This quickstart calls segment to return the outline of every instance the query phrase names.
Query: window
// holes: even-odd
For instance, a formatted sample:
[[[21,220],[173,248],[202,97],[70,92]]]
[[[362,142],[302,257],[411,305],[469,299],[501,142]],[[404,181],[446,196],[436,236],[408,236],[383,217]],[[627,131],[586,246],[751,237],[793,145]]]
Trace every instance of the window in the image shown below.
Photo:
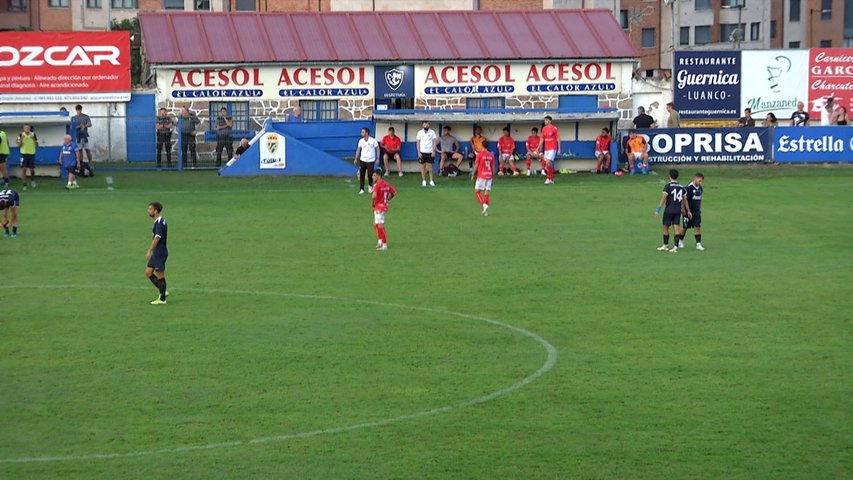
[[[710,26],[698,26],[694,27],[694,43],[697,45],[702,45],[710,43]]]
[[[112,8],[121,9],[138,9],[138,0],[110,0]]]
[[[694,6],[694,10],[707,10],[711,9],[711,0],[695,0]]]
[[[256,4],[255,0],[236,0],[236,11],[252,11],[256,10]]]
[[[853,48],[853,37],[845,37],[844,42],[844,47],[847,48]]]
[[[209,11],[210,9],[210,0],[196,0],[194,3],[194,9],[198,11]]]
[[[791,41],[793,42],[789,42],[789,48],[796,49],[800,48],[800,42],[798,41]]]
[[[721,0],[721,8],[741,8],[745,7],[745,0]]]
[[[830,40],[821,40],[820,43],[820,48],[831,48],[832,46],[832,41]]]
[[[655,45],[655,28],[642,28],[642,48],[653,48]]]
[[[821,0],[821,21],[832,21],[832,0]]]
[[[184,10],[184,4],[183,0],[163,0],[163,8],[167,10]]]
[[[101,8],[101,0],[86,0],[86,7],[89,8]]]
[[[732,42],[744,39],[743,30],[744,26],[742,23],[739,28],[738,24],[721,24],[720,35],[720,42]]]
[[[627,30],[629,27],[629,21],[628,10],[620,10],[620,25],[623,30]]]
[[[216,118],[219,114],[219,110],[223,107],[227,109],[228,113],[232,118],[232,130],[235,132],[241,132],[250,131],[249,104],[248,102],[209,102],[209,111],[212,117],[209,122],[209,130],[216,131]]]
[[[789,17],[789,21],[794,22],[799,22],[801,15],[801,0],[791,0],[790,2]]]
[[[771,39],[775,39],[777,35],[777,25],[775,20],[771,20],[770,25],[770,37]]]
[[[338,120],[339,109],[338,104],[338,100],[300,100],[299,103],[303,111],[303,116],[306,121],[323,121]]]
[[[49,0],[48,5],[49,7],[56,8],[67,8],[68,6],[68,0]]]
[[[8,11],[23,11],[27,10],[27,0],[9,0],[9,4]]]
[[[470,110],[504,110],[505,106],[505,97],[479,97],[477,98],[466,98],[466,108]]]
[[[755,41],[759,40],[760,38],[760,22],[753,22],[755,23],[751,23],[750,34],[750,40]]]
[[[680,37],[679,44],[682,45],[689,45],[690,29],[689,27],[680,27]]]

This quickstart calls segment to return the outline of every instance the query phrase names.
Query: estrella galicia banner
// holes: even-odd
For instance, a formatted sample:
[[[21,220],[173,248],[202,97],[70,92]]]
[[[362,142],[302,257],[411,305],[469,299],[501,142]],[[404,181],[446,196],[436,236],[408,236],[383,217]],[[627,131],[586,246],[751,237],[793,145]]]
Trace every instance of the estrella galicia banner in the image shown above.
[[[771,134],[769,128],[750,128],[682,129],[647,129],[637,131],[646,138],[649,149],[649,163],[725,163],[748,162],[765,162],[771,160]]]
[[[727,119],[739,117],[741,99],[740,95],[741,81],[741,51],[675,51],[674,103],[682,118]]]
[[[375,77],[374,81],[376,92],[375,98],[380,99],[407,98],[414,98],[415,82],[414,67],[411,65],[400,65],[398,66],[378,66],[374,67]]]
[[[826,127],[776,127],[774,134],[774,161],[782,163],[833,162],[853,162],[853,127],[833,126]]]

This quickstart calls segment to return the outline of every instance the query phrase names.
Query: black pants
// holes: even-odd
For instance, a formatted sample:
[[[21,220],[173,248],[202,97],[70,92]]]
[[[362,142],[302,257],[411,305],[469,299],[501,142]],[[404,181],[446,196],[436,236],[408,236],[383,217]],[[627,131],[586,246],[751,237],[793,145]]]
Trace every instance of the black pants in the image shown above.
[[[164,133],[157,133],[157,144],[156,163],[157,167],[161,167],[162,151],[165,150],[166,154],[167,161],[167,165],[171,167],[171,150],[172,146],[171,141],[171,132]]]
[[[188,150],[192,156],[191,160],[191,164],[194,168],[196,166],[198,159],[198,155],[196,149],[196,138],[194,133],[190,132],[182,132],[182,156],[185,166],[188,160],[187,156]]]
[[[359,161],[359,170],[358,174],[359,178],[360,190],[364,190],[365,176],[367,176],[369,186],[372,187],[373,183],[372,176],[374,168],[374,162],[369,162]]]
[[[233,148],[233,140],[231,135],[219,135],[217,137],[216,154],[217,158],[216,165],[219,166],[221,165],[221,154],[223,150],[226,150],[228,156],[226,160],[230,160],[233,156],[234,149]]]

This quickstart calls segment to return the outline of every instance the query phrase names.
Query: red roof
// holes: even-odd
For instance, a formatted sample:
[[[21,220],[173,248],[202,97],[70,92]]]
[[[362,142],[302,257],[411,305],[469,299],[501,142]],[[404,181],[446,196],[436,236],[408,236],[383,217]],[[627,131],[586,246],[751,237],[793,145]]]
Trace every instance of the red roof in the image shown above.
[[[273,13],[240,12],[222,13],[168,12],[144,13],[138,14],[148,62],[158,64],[251,63],[276,62],[359,62],[408,61],[577,59],[636,58],[638,54],[610,11],[605,9],[508,11],[373,12]]]

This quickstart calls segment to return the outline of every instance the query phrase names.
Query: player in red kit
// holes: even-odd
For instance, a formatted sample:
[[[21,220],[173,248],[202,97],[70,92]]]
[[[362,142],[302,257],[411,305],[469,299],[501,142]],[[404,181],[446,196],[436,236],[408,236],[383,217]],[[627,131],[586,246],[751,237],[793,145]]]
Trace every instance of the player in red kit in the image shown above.
[[[526,145],[527,150],[526,159],[526,168],[527,172],[526,175],[529,176],[536,173],[531,168],[531,161],[535,159],[540,160],[542,170],[544,173],[545,167],[545,163],[540,152],[539,153],[541,140],[538,128],[534,127],[531,131],[531,135],[527,138]]]
[[[374,211],[374,228],[376,232],[378,240],[376,250],[387,250],[387,234],[384,226],[385,220],[385,215],[388,209],[388,203],[397,193],[396,189],[389,183],[383,179],[381,170],[375,170],[373,174],[374,185],[372,195],[372,203]]]
[[[488,212],[490,201],[490,193],[492,185],[495,160],[493,154],[487,150],[482,150],[477,155],[472,173],[473,179],[476,171],[475,196],[482,206],[481,216],[488,216]]]
[[[519,172],[514,162],[515,141],[510,135],[509,127],[504,127],[502,136],[498,141],[498,145],[500,164],[498,175],[504,176],[508,164],[514,176],[518,176]]]
[[[600,136],[596,138],[595,151],[595,155],[597,159],[597,164],[596,173],[600,173],[607,172],[611,167],[611,159],[610,148],[611,140],[609,128],[603,128]]]
[[[554,162],[556,157],[560,152],[560,145],[559,132],[556,126],[552,125],[552,116],[544,116],[544,125],[542,129],[542,142],[544,150],[543,155],[547,177],[545,183],[546,185],[554,183],[553,177],[554,171]]]

